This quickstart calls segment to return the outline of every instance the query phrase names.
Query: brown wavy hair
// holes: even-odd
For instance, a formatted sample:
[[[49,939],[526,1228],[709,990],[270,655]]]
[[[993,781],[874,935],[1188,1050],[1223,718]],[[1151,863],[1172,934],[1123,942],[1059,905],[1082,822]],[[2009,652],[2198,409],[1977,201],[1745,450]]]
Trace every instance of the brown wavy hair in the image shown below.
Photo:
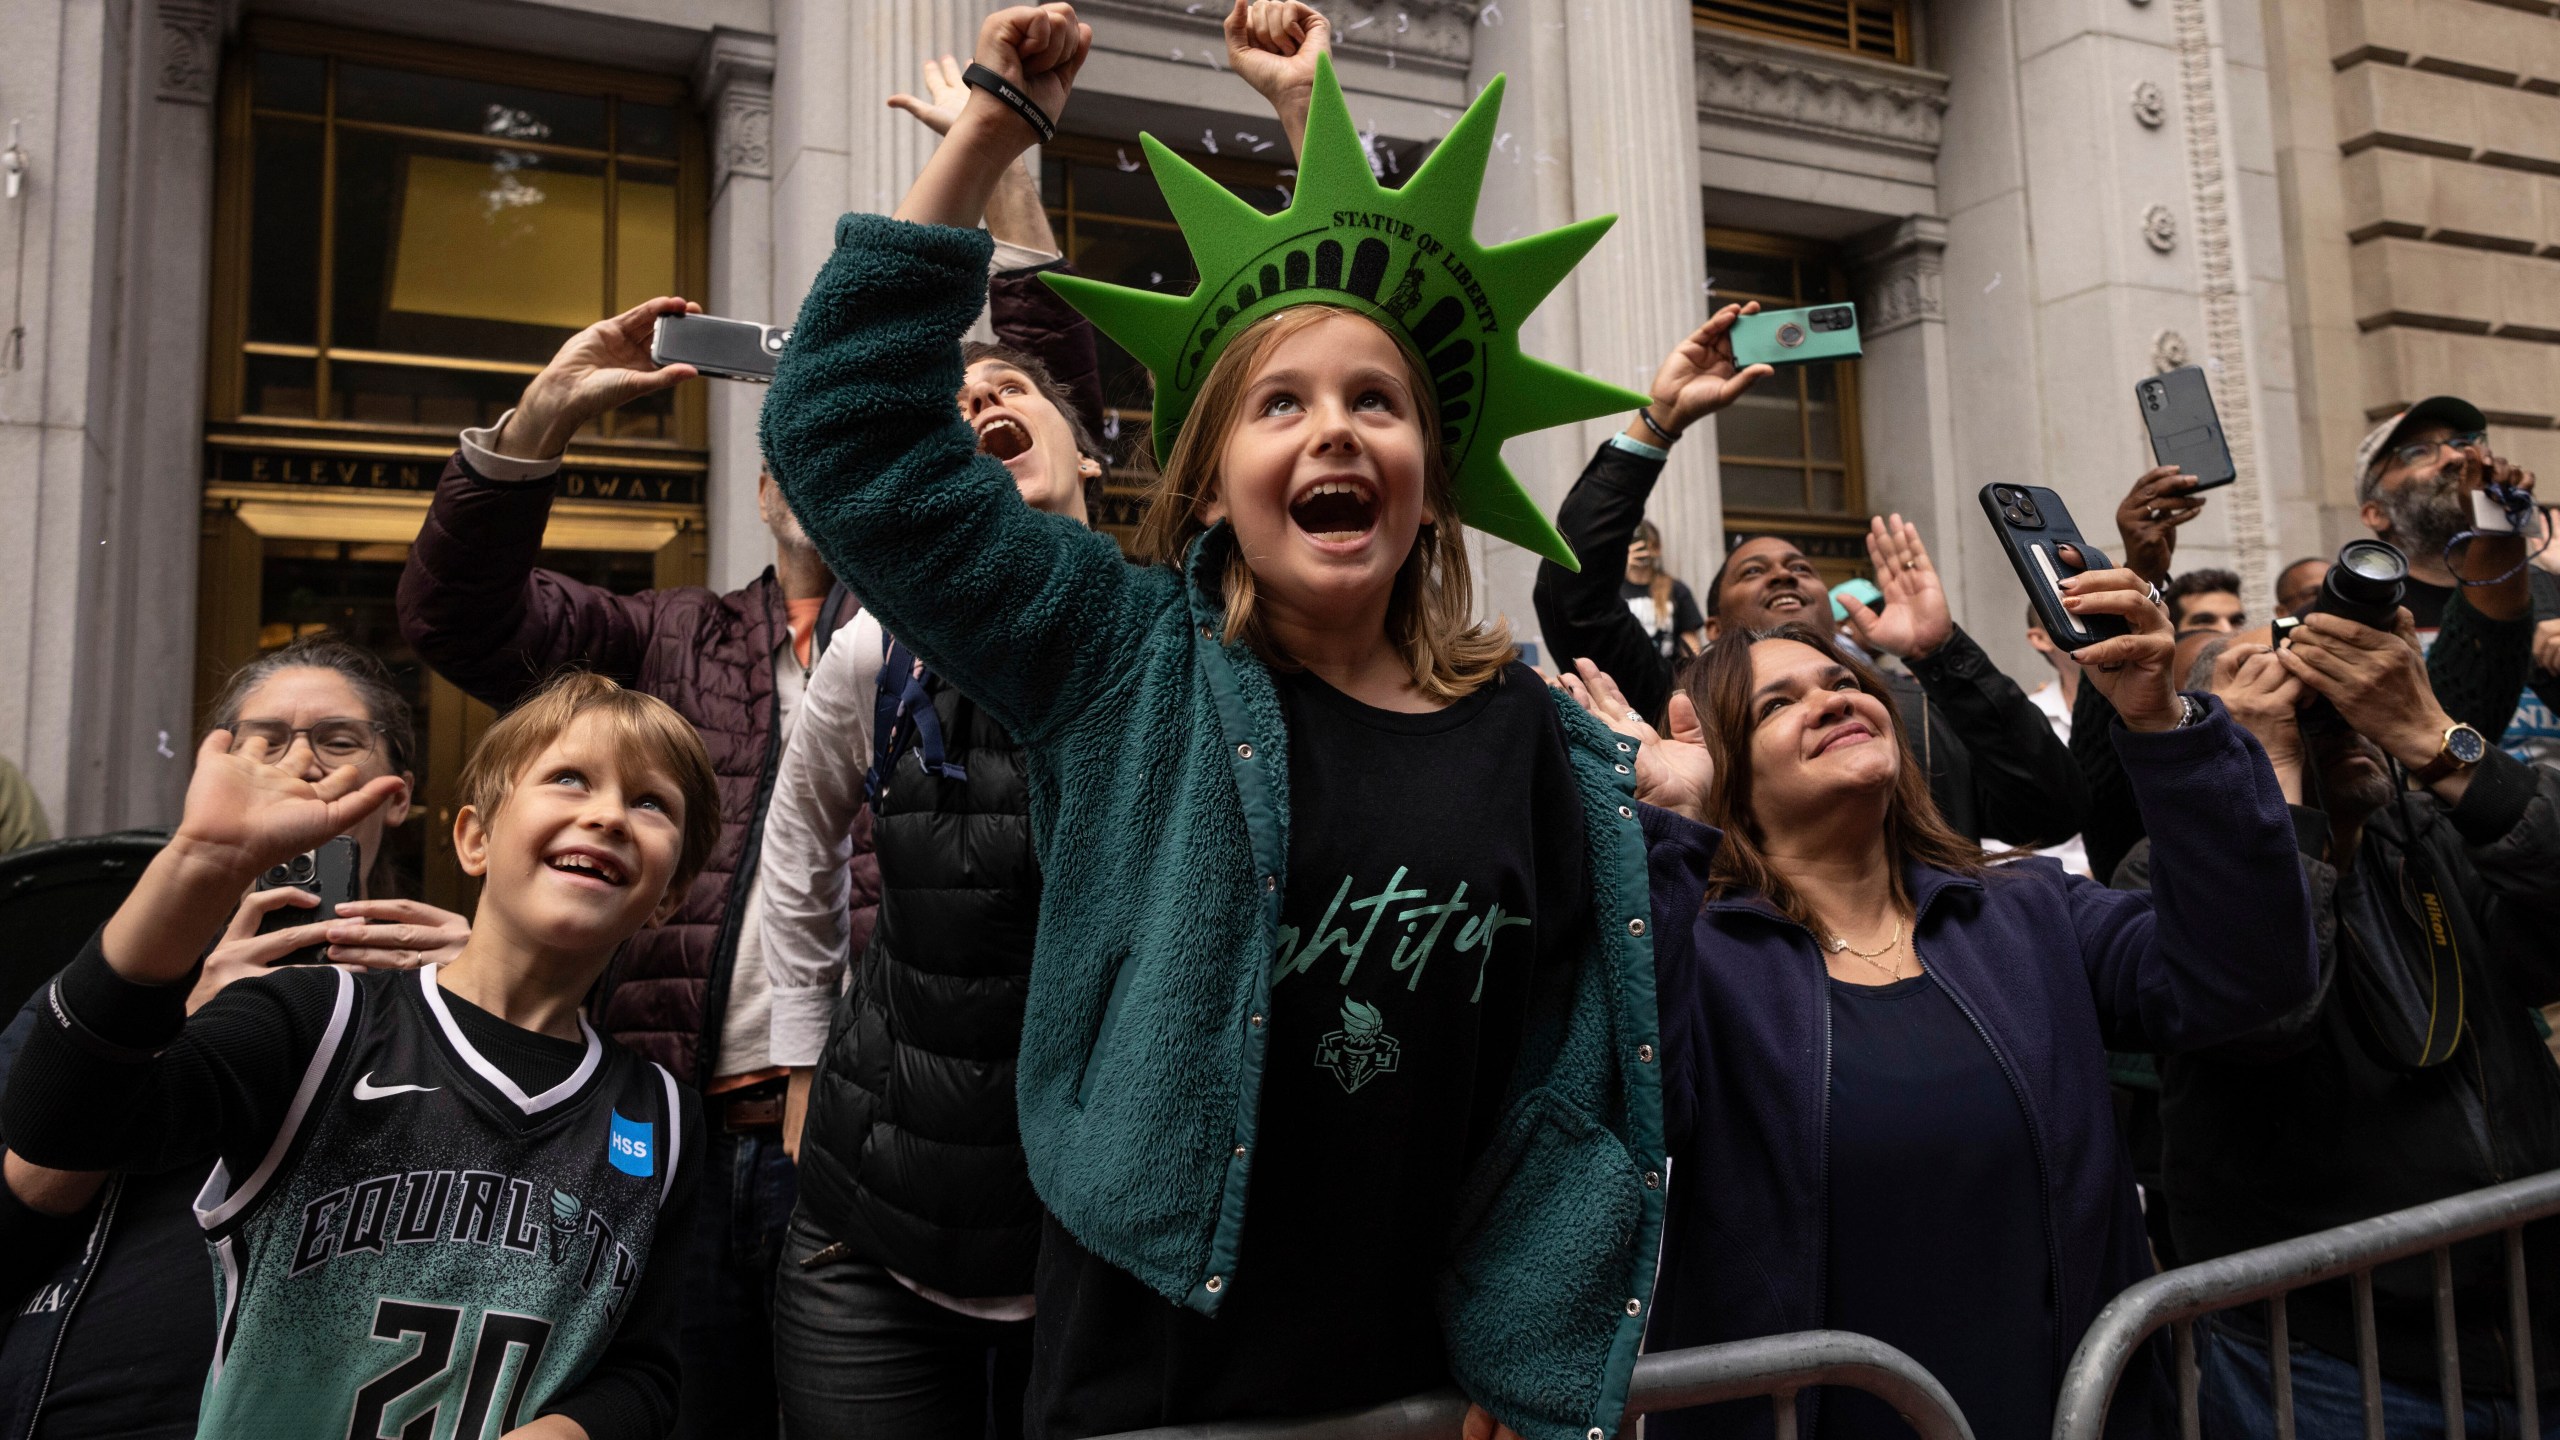
[[[1472,571],[1458,523],[1455,484],[1442,445],[1428,439],[1440,433],[1436,390],[1427,368],[1403,336],[1380,326],[1397,344],[1424,437],[1424,496],[1441,523],[1425,523],[1395,578],[1386,620],[1388,636],[1420,690],[1444,702],[1461,698],[1494,679],[1518,653],[1505,623],[1480,623],[1472,617]],[[1312,302],[1276,312],[1245,329],[1210,368],[1185,423],[1151,487],[1132,549],[1138,561],[1179,568],[1195,541],[1210,528],[1199,512],[1217,492],[1219,459],[1242,411],[1244,396],[1263,360],[1278,344],[1314,324],[1335,316],[1369,317],[1346,307]],[[1230,553],[1222,578],[1226,642],[1245,641],[1274,668],[1298,668],[1268,636],[1257,615],[1254,576],[1239,550]]]
[[[1847,669],[1861,690],[1883,704],[1899,764],[1884,824],[1896,902],[1907,904],[1902,869],[1912,862],[1961,874],[1981,874],[1988,868],[1984,849],[1950,829],[1935,805],[1926,776],[1901,726],[1898,706],[1880,674],[1841,649],[1830,631],[1799,622],[1757,631],[1730,631],[1710,644],[1688,671],[1686,689],[1700,717],[1716,770],[1708,801],[1710,819],[1725,831],[1710,877],[1709,898],[1756,891],[1798,924],[1818,928],[1811,907],[1764,852],[1765,834],[1755,807],[1750,745],[1755,730],[1753,648],[1762,641],[1784,640],[1802,644]]]

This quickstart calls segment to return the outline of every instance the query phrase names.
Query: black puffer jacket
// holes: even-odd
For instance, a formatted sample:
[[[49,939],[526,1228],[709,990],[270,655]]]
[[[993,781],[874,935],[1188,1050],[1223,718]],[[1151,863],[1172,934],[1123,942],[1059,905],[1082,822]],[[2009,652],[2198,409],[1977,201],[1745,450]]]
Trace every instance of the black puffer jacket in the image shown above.
[[[858,1256],[956,1298],[994,1298],[1030,1293],[1041,1210],[1027,1175],[1015,1117],[1015,1072],[1042,885],[1030,836],[1026,755],[986,712],[937,679],[929,681],[948,757],[966,769],[965,781],[930,774],[912,743],[902,749],[881,798],[873,832],[883,885],[877,927],[836,1011],[813,1087],[800,1158],[801,1201],[819,1227]]]

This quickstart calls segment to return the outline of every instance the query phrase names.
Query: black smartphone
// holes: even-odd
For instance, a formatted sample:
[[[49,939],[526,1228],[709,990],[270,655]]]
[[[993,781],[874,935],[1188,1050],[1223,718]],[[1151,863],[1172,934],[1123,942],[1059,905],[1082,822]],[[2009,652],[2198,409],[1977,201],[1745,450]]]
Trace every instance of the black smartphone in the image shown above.
[[[2137,400],[2158,465],[2173,465],[2197,478],[2196,492],[2228,485],[2236,479],[2236,471],[2203,370],[2190,364],[2145,379],[2136,384]]]
[[[338,906],[355,899],[360,850],[355,839],[340,836],[271,868],[259,879],[258,890],[288,887],[300,888],[316,896],[319,904],[311,908],[285,906],[269,912],[261,919],[259,934],[336,919]],[[314,964],[324,962],[326,946],[305,946],[278,960],[276,964]]]
[[[651,358],[659,367],[679,363],[693,365],[701,375],[770,384],[792,331],[788,329],[700,314],[661,315],[653,329]]]
[[[1982,486],[1978,494],[1998,540],[2054,643],[2068,653],[2099,641],[2131,633],[2125,619],[2110,615],[2079,616],[2063,609],[2060,582],[2085,569],[2109,568],[2111,562],[2079,533],[2060,495],[2046,487],[1995,483]],[[2083,563],[2075,566],[2056,548],[2066,544],[2076,548]]]

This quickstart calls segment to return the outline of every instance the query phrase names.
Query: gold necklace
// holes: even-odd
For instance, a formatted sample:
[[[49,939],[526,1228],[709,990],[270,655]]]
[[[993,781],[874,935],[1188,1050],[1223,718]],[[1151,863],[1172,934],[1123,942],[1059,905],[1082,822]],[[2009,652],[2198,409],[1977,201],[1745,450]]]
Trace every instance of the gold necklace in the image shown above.
[[[1850,946],[1846,940],[1835,932],[1829,940],[1834,953],[1847,953],[1871,961],[1895,949],[1900,943],[1903,923],[1898,918],[1886,944],[1872,951],[1861,951]]]

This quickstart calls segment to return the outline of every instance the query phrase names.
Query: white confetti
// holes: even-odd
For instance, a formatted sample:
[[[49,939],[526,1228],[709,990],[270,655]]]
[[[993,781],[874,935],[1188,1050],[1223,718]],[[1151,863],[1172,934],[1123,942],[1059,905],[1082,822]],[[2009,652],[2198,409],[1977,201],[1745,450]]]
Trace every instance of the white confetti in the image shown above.
[[[1254,144],[1261,140],[1259,136],[1251,132],[1234,132],[1237,140],[1248,145]]]
[[[2206,363],[2208,368],[2217,373],[2221,372],[2223,368],[2223,363],[2220,357],[2209,357]]]
[[[1501,23],[1501,14],[1498,0],[1492,0],[1492,3],[1487,3],[1479,16],[1479,23],[1488,27],[1497,26]]]
[[[1203,143],[1208,153],[1214,155],[1220,153],[1213,131],[1204,129]]]
[[[1998,288],[2002,282],[2002,276],[2001,272],[1996,272],[1983,289],[1983,293],[1987,295]]]
[[[1135,172],[1141,168],[1140,162],[1129,157],[1123,147],[1115,147],[1115,152],[1117,156],[1116,168],[1122,172]]]
[[[1345,27],[1344,32],[1346,34],[1357,31],[1373,23],[1376,17],[1372,15],[1363,17]]]
[[[1170,53],[1170,57],[1172,61],[1177,62],[1184,60],[1185,56],[1185,51],[1180,48],[1174,48]]]
[[[1406,33],[1410,27],[1409,16],[1404,12],[1399,11],[1397,17],[1397,22],[1394,33],[1399,34]]]
[[[1275,142],[1269,141],[1261,141],[1253,146],[1253,153],[1259,153],[1264,150],[1271,148]]]
[[[1295,177],[1298,172],[1295,168],[1282,168],[1276,172],[1279,176],[1291,178]]]
[[[1150,271],[1150,284],[1161,284],[1164,278],[1162,272],[1158,271]]]
[[[1198,14],[1203,7],[1201,3],[1193,3],[1186,7],[1185,14]]]
[[[156,749],[158,754],[163,758],[176,759],[176,752],[171,748],[169,732],[164,729],[158,731]]]
[[[1290,187],[1284,184],[1276,187],[1280,195],[1284,207],[1293,205],[1294,201]]]
[[[1116,413],[1106,414],[1104,429],[1104,438],[1111,441],[1115,441],[1119,438],[1120,430],[1120,419]]]

